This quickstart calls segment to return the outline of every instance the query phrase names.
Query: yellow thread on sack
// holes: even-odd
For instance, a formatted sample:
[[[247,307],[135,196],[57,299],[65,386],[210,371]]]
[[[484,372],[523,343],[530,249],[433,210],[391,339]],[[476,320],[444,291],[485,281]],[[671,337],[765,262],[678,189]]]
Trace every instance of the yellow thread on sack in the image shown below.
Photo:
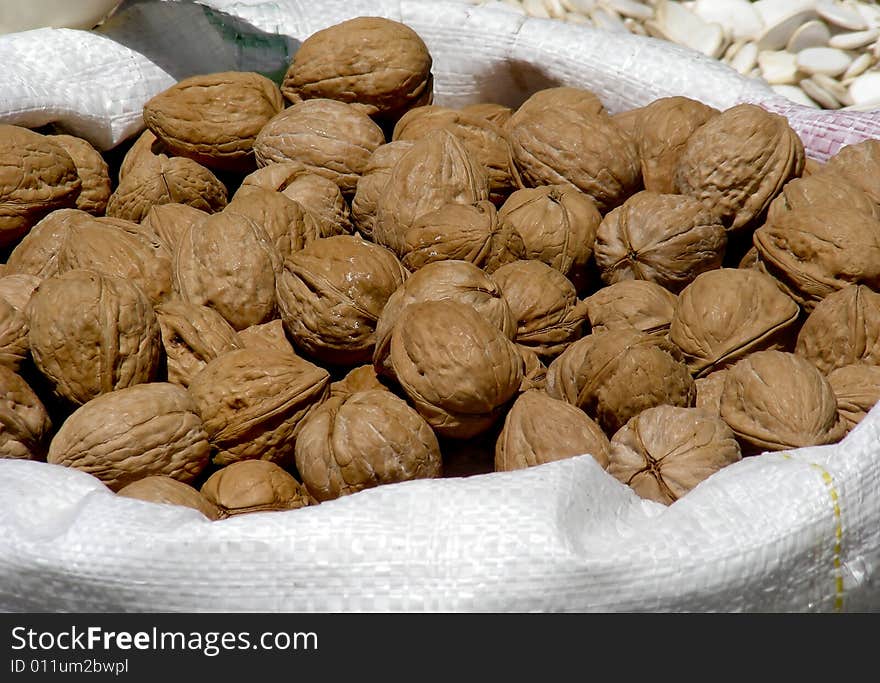
[[[842,517],[839,502],[839,495],[834,484],[833,478],[829,472],[821,466],[815,463],[807,463],[812,467],[818,470],[821,474],[822,480],[829,492],[835,521],[835,539],[833,563],[835,570],[835,585],[836,593],[834,605],[835,611],[842,611],[844,600],[844,582],[841,569],[842,541],[843,534],[842,525]],[[790,454],[782,453],[782,457],[787,460],[794,460]]]

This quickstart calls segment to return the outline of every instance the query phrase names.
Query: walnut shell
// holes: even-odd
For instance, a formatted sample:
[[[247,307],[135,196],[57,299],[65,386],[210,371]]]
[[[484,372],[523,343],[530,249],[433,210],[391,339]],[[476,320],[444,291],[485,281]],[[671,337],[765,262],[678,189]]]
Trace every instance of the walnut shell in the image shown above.
[[[513,339],[516,332],[516,321],[496,282],[483,271],[467,261],[451,260],[432,263],[415,272],[390,295],[378,319],[375,329],[375,349],[372,356],[374,367],[387,376],[394,377],[394,371],[389,357],[392,331],[403,310],[408,306],[418,302],[448,300],[456,301],[472,306],[484,320],[497,328],[507,339]]]
[[[283,323],[279,317],[269,322],[250,326],[241,330],[237,334],[239,341],[244,348],[262,348],[294,354],[296,353],[284,330]]]
[[[543,262],[535,260],[522,260],[503,266],[494,272],[492,277],[500,289],[501,295],[509,307],[516,322],[515,342],[531,349],[542,358],[552,358],[562,352],[568,345],[582,336],[587,313],[586,305],[578,300],[576,288],[562,273]]]
[[[143,160],[163,154],[168,155],[168,150],[157,138],[153,132],[146,128],[134,141],[125,154],[120,165],[118,173],[118,180],[120,183],[130,171]]]
[[[640,160],[643,183],[646,190],[665,194],[672,194],[676,192],[674,180],[675,173],[681,156],[691,135],[706,122],[721,112],[719,110],[687,97],[674,96],[657,99],[638,110],[639,114],[633,134],[637,142]]]
[[[354,225],[364,238],[371,239],[377,212],[379,198],[391,176],[392,169],[397,162],[413,145],[413,141],[407,140],[399,140],[380,145],[370,156],[362,174],[357,183],[356,190],[351,202],[351,215]]]
[[[383,390],[388,391],[388,388],[381,380],[372,364],[367,364],[356,367],[350,371],[340,380],[331,383],[330,388],[330,398],[341,398],[346,399],[352,395],[359,392],[377,390]]]
[[[792,353],[769,350],[755,352],[731,366],[727,374],[721,400],[721,417],[732,428],[740,442],[744,455],[755,454],[765,450],[772,451],[834,443],[842,438],[846,430],[845,422],[838,415],[837,401],[830,384],[823,374],[807,360]]]
[[[721,267],[727,244],[727,233],[719,221],[697,200],[687,196],[657,193],[646,190],[635,194],[605,216],[597,229],[594,248],[595,258],[603,281],[610,284],[626,279],[641,279],[653,281],[677,294],[700,273]]]
[[[192,486],[165,475],[151,475],[132,482],[117,491],[117,495],[154,503],[185,506],[197,510],[211,521],[221,518],[222,514],[219,508],[205,498],[200,491]]]
[[[252,219],[240,214],[224,211],[212,215],[199,226],[190,226],[183,235],[174,256],[173,273],[174,290],[182,299],[217,310],[236,330],[276,318],[275,290],[276,280],[281,270],[282,258],[271,237]]]
[[[682,351],[686,362],[692,373],[698,377],[734,363],[741,358],[755,351],[769,349],[789,349],[800,313],[798,304],[783,292],[769,276],[754,270],[723,268],[702,273],[680,293],[668,336]]]
[[[636,144],[638,150],[638,144],[637,129],[639,118],[646,107],[635,108],[621,111],[611,116],[613,122],[620,130],[632,138]]]
[[[696,198],[717,215],[727,230],[736,231],[752,226],[759,219],[787,181],[802,174],[805,157],[803,143],[784,117],[767,111],[754,104],[741,104],[730,108],[711,118],[689,137],[675,172],[675,188],[679,192]]]
[[[509,196],[499,210],[499,221],[521,236],[525,247],[525,259],[541,261],[560,271],[582,289],[587,278],[587,267],[592,255],[596,233],[602,218],[593,201],[586,195],[570,186],[548,185],[540,187],[517,190]]]
[[[26,274],[34,276],[41,280],[59,274],[58,256],[69,227],[75,224],[92,224],[97,218],[78,209],[59,209],[49,214],[37,223],[23,239],[11,251],[7,261],[9,274]]]
[[[430,263],[446,260],[462,260],[470,262],[489,273],[493,273],[502,265],[525,258],[525,246],[521,237],[511,224],[500,222],[494,204],[490,201],[480,201],[473,205],[449,204],[422,215],[404,235],[402,263],[410,270],[414,271]]]
[[[837,368],[856,363],[863,362],[872,365],[880,365],[880,295],[863,285],[848,285],[819,302],[807,318],[799,331],[794,352],[809,360],[825,375]]]
[[[88,401],[74,411],[64,422],[51,440],[47,462],[83,470],[100,479],[112,490],[117,491],[135,480],[151,475],[162,474],[186,483],[193,481],[207,465],[210,451],[206,432],[192,397],[182,387],[164,382],[151,382],[109,392]]]
[[[372,152],[386,141],[380,127],[354,106],[330,99],[311,99],[291,105],[271,119],[261,130],[253,145],[259,167],[290,160],[302,162],[310,171],[336,182],[344,197],[353,196],[358,181]]]
[[[837,176],[865,192],[874,203],[880,206],[880,141],[873,139],[869,139],[844,146],[814,174],[826,178],[830,176]]]
[[[293,354],[261,348],[244,348],[226,352],[213,359],[192,378],[188,389],[198,406],[214,453],[213,462],[221,467],[240,460],[255,459],[267,460],[286,466],[293,461],[295,439],[304,418],[329,395],[329,375],[327,371]]]
[[[169,382],[187,387],[194,376],[209,362],[221,354],[244,346],[233,328],[218,312],[213,309],[182,300],[171,300],[156,307],[155,312],[161,329],[162,341],[167,361],[167,377]]]
[[[153,206],[170,203],[181,203],[211,213],[221,210],[227,203],[227,189],[210,170],[194,161],[184,157],[171,157],[161,154],[143,158],[125,175],[108,200],[106,215],[140,223]]]
[[[538,465],[584,454],[591,454],[601,467],[607,468],[609,460],[609,440],[599,426],[581,410],[563,401],[550,397],[544,392],[532,390],[521,394],[512,405],[504,421],[504,426],[498,439],[495,454],[495,471],[510,471]]]
[[[473,307],[457,301],[443,300],[413,303],[402,311],[392,331],[390,357],[394,373],[403,390],[416,409],[428,422],[439,436],[466,439],[487,431],[496,423],[509,401],[516,395],[523,377],[523,360],[516,347],[496,326],[486,322]]]
[[[647,408],[667,404],[682,407],[691,407],[695,400],[695,385],[687,366],[677,358],[677,350],[668,341],[631,329],[594,332],[573,343],[548,366],[546,391],[551,397],[564,400],[580,408],[597,421],[607,434],[613,434],[631,418]]]
[[[264,460],[243,460],[223,467],[212,474],[201,487],[200,492],[208,501],[219,509],[223,517],[256,512],[293,510],[308,506],[310,502],[306,490],[294,476],[275,463]]]
[[[0,297],[0,365],[17,372],[29,355],[29,324],[26,312],[18,309],[4,299]]]
[[[793,210],[779,216],[774,223],[767,223],[755,231],[753,240],[759,254],[761,267],[774,277],[808,313],[817,303],[830,294],[850,284],[863,284],[875,289],[880,289],[880,220],[854,208],[828,207],[822,205],[800,210]]]
[[[62,146],[56,143],[49,137],[16,125],[0,124],[0,230],[0,247],[7,247],[16,243],[42,218],[56,209],[74,207],[82,186],[74,161]]]
[[[379,196],[373,228],[373,240],[403,256],[405,234],[422,215],[450,203],[471,204],[488,199],[488,175],[468,150],[453,134],[443,128],[431,132],[417,141],[400,158],[394,166],[383,191]]]
[[[406,280],[407,272],[393,253],[383,247],[353,236],[342,235],[316,240],[287,259],[277,285],[277,303],[286,329],[295,345],[318,359],[330,364],[349,365],[369,362],[374,350],[376,324],[388,298]]]
[[[468,105],[461,108],[462,112],[469,115],[478,116],[487,120],[499,127],[503,127],[513,114],[513,109],[503,104],[492,102],[480,102],[474,104]]]
[[[3,399],[0,403],[0,458],[43,460],[45,456],[52,428],[51,420],[42,402],[25,380],[7,367],[0,365],[0,389]]]
[[[728,370],[726,369],[717,370],[695,380],[696,394],[696,399],[695,406],[709,412],[714,415],[720,415],[721,396],[722,396]]]
[[[23,312],[26,311],[27,305],[34,291],[41,281],[38,277],[28,274],[9,274],[0,276],[0,297],[10,304],[15,309]]]
[[[79,137],[68,135],[48,135],[48,139],[63,148],[73,160],[79,178],[81,182],[81,189],[75,203],[75,208],[82,210],[97,216],[104,214],[112,189],[108,165],[101,153],[86,140]]]
[[[845,424],[848,431],[855,427],[880,400],[880,366],[858,363],[840,367],[832,371],[827,377],[837,400],[838,412]]]
[[[287,99],[294,103],[311,98],[328,98],[357,105],[378,121],[392,123],[410,108],[431,102],[433,95],[432,58],[422,38],[412,29],[400,22],[380,17],[357,17],[312,33],[300,45],[284,77],[282,91]]]
[[[578,107],[567,105],[535,106],[534,95],[518,108],[506,125],[506,131],[511,144],[514,163],[526,186],[570,184],[592,198],[599,212],[604,213],[619,205],[641,187],[638,151],[632,138],[618,128],[606,113],[589,113]]]
[[[191,226],[198,228],[210,214],[206,212],[188,205],[179,203],[169,203],[152,206],[141,223],[144,229],[151,231],[162,241],[168,251],[173,255],[176,250],[185,231]]]
[[[608,472],[621,482],[628,485],[641,497],[668,505],[683,497],[701,482],[725,467],[741,460],[741,451],[733,432],[721,418],[696,409],[664,405],[648,409],[631,418],[611,439]]]
[[[795,178],[786,183],[782,190],[771,203],[768,210],[766,223],[777,223],[784,213],[794,210],[798,211],[809,210],[816,206],[822,206],[846,209],[858,209],[880,220],[880,204],[875,203],[863,190],[843,177],[830,173],[823,174]]]
[[[83,404],[101,394],[151,381],[156,377],[162,350],[159,324],[148,298],[136,285],[124,279],[87,270],[75,270],[44,280],[34,292],[27,309],[30,326],[29,338],[32,357],[37,368],[51,383],[56,394],[74,405]]]
[[[678,299],[676,295],[654,282],[646,280],[624,280],[601,288],[584,300],[587,308],[587,315],[591,328],[595,331],[607,329],[634,328],[642,332],[663,337],[668,333]]]
[[[280,90],[269,78],[254,72],[228,71],[190,76],[155,95],[144,104],[143,111],[144,122],[172,155],[190,158],[207,168],[227,171],[246,172],[255,168],[253,146],[257,135],[266,123],[284,108],[284,100]]]
[[[585,117],[601,115],[609,116],[600,98],[589,90],[566,86],[555,86],[557,87],[542,88],[533,93],[529,98],[518,107],[514,114],[526,111],[530,113],[536,113],[545,109],[571,109],[575,110]]]
[[[296,440],[296,467],[310,495],[322,502],[377,486],[422,478],[436,478],[442,476],[442,463],[440,449],[436,436],[426,421],[404,401],[387,390],[369,390],[329,399],[314,411],[305,422]]]
[[[519,393],[524,393],[527,391],[534,389],[543,391],[546,386],[546,381],[547,367],[541,359],[532,349],[517,343],[517,348],[524,362],[523,369],[523,378],[519,389]]]

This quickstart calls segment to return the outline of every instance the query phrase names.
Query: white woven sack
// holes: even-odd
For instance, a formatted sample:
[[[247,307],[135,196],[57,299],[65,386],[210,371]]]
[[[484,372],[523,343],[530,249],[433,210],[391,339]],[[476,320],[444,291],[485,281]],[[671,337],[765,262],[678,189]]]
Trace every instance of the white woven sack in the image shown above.
[[[602,470],[589,454],[517,472],[392,484],[298,511],[253,514],[211,523],[193,510],[116,497],[93,477],[70,469],[33,462],[0,460],[0,610],[130,611],[880,611],[880,405],[839,444],[750,457],[719,472],[670,507],[643,500]],[[747,100],[786,114],[814,158],[825,159],[847,143],[880,136],[880,121],[873,115],[816,112],[794,105],[716,62],[671,44],[522,16],[497,7],[408,0],[321,2],[212,0],[206,3],[128,3],[101,31],[39,30],[0,37],[0,121],[36,127],[54,120],[106,150],[139,130],[142,102],[190,72],[240,68],[273,72],[284,67],[297,43],[315,31],[356,15],[381,15],[408,23],[424,37],[434,57],[436,103],[455,106],[484,99],[517,105],[534,89],[557,83],[590,88],[615,112],[670,95],[685,94],[722,109]]]

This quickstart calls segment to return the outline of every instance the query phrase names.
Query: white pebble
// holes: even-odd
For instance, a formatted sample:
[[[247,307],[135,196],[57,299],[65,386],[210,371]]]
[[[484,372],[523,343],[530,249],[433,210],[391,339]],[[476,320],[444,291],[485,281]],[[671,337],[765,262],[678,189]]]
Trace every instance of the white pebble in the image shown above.
[[[807,22],[796,29],[787,43],[786,48],[789,52],[795,53],[811,47],[822,47],[827,45],[831,35],[830,31],[827,26],[823,21],[816,19]]]
[[[839,109],[841,105],[839,101],[830,92],[823,88],[812,80],[808,78],[800,81],[799,86],[806,94],[821,105],[824,109]]]
[[[720,24],[734,40],[742,39],[749,40],[757,38],[763,29],[763,21],[759,13],[748,0],[698,0],[694,5],[694,13],[706,22]]]
[[[733,68],[743,75],[747,74],[757,65],[758,51],[757,44],[750,42],[744,45],[738,52],[734,58],[730,63]]]
[[[790,85],[780,84],[771,86],[774,91],[792,101],[802,105],[814,108],[821,108],[820,105],[810,98],[798,86]]]
[[[654,10],[649,6],[635,0],[605,0],[605,4],[622,16],[643,20],[652,18],[654,15]]]
[[[828,21],[842,28],[852,31],[859,31],[867,29],[867,25],[864,19],[858,10],[830,0],[820,0],[816,4],[816,10],[818,14]]]
[[[841,33],[831,37],[828,43],[831,47],[847,50],[854,50],[863,47],[872,43],[880,36],[880,30],[875,28],[863,31]]]
[[[857,57],[843,75],[841,79],[846,80],[854,78],[860,75],[870,67],[873,61],[872,55],[868,53],[864,53]]]
[[[797,72],[796,56],[790,53],[783,51],[760,51],[758,57],[758,64],[763,77],[770,85],[785,84],[792,84],[796,82]]]
[[[880,72],[872,71],[864,74],[858,77],[850,84],[849,89],[854,105],[864,104],[880,100]]]
[[[797,54],[797,65],[799,69],[809,74],[822,73],[832,76],[838,76],[843,74],[852,62],[852,58],[846,52],[833,48],[817,47],[804,49]]]
[[[795,12],[775,22],[769,22],[765,24],[765,29],[759,38],[758,43],[760,49],[771,50],[779,50],[785,47],[797,29],[805,23],[816,16],[814,10],[808,9]]]

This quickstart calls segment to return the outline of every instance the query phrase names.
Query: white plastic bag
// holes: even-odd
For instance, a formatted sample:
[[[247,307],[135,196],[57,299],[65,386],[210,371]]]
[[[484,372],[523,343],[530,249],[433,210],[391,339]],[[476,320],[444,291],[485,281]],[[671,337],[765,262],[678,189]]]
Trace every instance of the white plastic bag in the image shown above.
[[[385,485],[303,510],[248,515],[212,523],[193,510],[116,497],[93,477],[70,469],[33,462],[0,461],[0,608],[5,610],[132,611],[862,611],[880,609],[880,405],[839,444],[750,457],[719,472],[670,507],[643,500],[602,470],[589,454],[516,472]],[[0,120],[34,127],[53,121],[107,149],[140,130],[142,102],[190,72],[238,68],[278,74],[300,41],[315,31],[356,15],[380,15],[406,22],[424,37],[434,57],[436,103],[454,106],[485,99],[515,105],[537,88],[557,83],[590,88],[613,113],[668,95],[685,94],[722,109],[747,100],[786,114],[814,158],[825,159],[847,143],[880,136],[880,123],[874,115],[818,112],[794,105],[716,62],[668,43],[525,17],[500,8],[445,2],[347,0],[333,3],[212,0],[206,3],[128,3],[100,31],[40,30],[0,37]]]

